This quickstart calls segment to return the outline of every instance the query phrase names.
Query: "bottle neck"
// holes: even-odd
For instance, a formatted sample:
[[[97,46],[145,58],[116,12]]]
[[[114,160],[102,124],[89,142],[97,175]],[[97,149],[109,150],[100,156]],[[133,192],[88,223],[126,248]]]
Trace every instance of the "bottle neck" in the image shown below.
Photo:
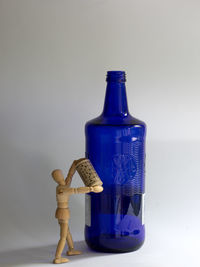
[[[128,115],[129,114],[127,100],[125,82],[125,77],[122,81],[118,79],[110,79],[112,78],[111,76],[110,78],[108,73],[107,79],[107,83],[106,94],[105,98],[104,107],[102,115],[105,116],[117,116],[124,117]]]

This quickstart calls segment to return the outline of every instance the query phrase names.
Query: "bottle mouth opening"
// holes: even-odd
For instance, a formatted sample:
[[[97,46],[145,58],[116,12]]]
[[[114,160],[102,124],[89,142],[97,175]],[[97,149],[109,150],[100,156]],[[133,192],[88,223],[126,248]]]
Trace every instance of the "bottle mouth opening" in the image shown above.
[[[125,71],[108,71],[107,74],[106,81],[109,82],[126,82],[126,76]]]

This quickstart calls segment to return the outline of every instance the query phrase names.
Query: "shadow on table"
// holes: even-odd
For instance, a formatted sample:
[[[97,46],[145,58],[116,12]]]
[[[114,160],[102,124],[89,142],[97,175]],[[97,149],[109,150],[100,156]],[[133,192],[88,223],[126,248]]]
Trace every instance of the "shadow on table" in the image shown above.
[[[19,265],[20,266],[28,264],[40,264],[38,265],[47,264],[51,264],[53,260],[55,253],[56,249],[56,245],[47,245],[49,246],[38,247],[28,248],[10,251],[2,252],[0,252],[0,265],[1,267],[6,266],[15,266]],[[64,256],[69,258],[71,262],[74,262],[80,260],[84,258],[97,257],[95,256],[110,255],[106,253],[96,252],[89,249],[86,244],[85,241],[77,241],[73,243],[76,250],[81,250],[83,254],[75,256]],[[63,250],[63,256],[66,251],[67,247],[66,245],[64,252]]]

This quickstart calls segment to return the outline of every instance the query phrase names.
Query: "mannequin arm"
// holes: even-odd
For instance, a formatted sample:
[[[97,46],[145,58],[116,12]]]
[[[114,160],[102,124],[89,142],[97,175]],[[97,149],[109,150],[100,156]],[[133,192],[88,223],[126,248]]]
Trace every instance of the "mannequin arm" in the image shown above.
[[[93,187],[79,187],[77,188],[73,188],[74,190],[74,194],[88,193],[93,191]]]
[[[59,186],[58,192],[60,192],[58,193],[66,192],[70,194],[78,194],[85,193],[94,192],[94,188],[92,187],[82,187],[74,188],[70,188],[67,186]]]
[[[73,162],[68,172],[67,176],[65,180],[65,184],[67,185],[70,184],[73,176],[76,171],[76,161],[73,161]]]

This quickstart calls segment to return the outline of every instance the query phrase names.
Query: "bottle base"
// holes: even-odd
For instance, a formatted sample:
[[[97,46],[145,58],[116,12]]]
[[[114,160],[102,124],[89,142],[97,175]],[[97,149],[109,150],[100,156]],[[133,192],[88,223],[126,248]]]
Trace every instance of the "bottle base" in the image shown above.
[[[133,238],[132,237],[128,237],[120,238],[120,240],[113,239],[104,237],[101,236],[101,239],[95,239],[94,242],[92,242],[86,239],[87,240],[85,240],[89,248],[93,250],[98,252],[115,253],[126,253],[135,251],[141,248],[144,243],[144,240],[139,242],[138,240],[133,240]],[[130,244],[135,244],[133,245]]]

